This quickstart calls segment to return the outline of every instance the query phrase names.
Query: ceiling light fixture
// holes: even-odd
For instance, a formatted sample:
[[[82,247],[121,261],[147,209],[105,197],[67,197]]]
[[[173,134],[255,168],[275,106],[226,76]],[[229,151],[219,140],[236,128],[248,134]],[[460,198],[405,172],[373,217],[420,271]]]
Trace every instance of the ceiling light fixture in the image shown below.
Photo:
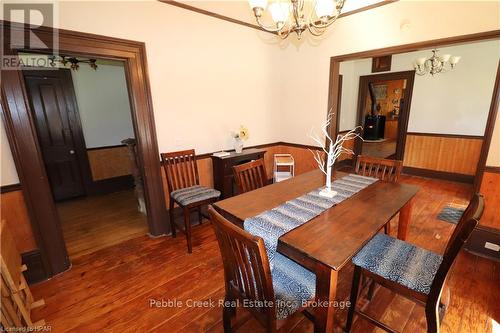
[[[65,68],[67,64],[70,64],[70,68],[73,70],[78,70],[80,66],[78,65],[81,63],[87,63],[92,69],[97,70],[98,67],[96,63],[96,59],[79,59],[75,57],[60,56],[60,57],[53,56],[49,56],[48,58],[51,66],[54,67],[58,64],[56,63],[61,63]]]
[[[429,58],[424,57],[416,59],[414,66],[416,73],[417,74],[422,76],[426,74],[430,74],[433,76],[436,74],[448,71],[449,70],[453,70],[461,58],[460,56],[452,56],[449,54],[447,54],[440,56],[437,55],[438,50],[432,50],[433,55]]]
[[[283,39],[287,38],[291,32],[295,32],[300,40],[302,33],[307,29],[313,36],[321,36],[326,30],[339,16],[346,0],[313,0],[311,9],[306,17],[304,8],[305,0],[276,0],[269,4],[269,11],[275,24],[267,26],[262,22],[262,16],[267,6],[267,0],[249,0],[249,4],[253,11],[257,22],[260,27],[267,31],[276,33]]]

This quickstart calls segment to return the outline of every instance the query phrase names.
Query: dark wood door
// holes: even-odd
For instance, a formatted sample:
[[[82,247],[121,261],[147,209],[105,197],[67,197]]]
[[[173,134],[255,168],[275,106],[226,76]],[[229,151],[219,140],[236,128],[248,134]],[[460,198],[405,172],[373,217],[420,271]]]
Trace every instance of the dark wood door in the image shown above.
[[[62,200],[79,196],[86,195],[81,168],[77,153],[78,148],[76,144],[75,135],[82,135],[73,131],[74,127],[80,129],[80,120],[76,114],[76,102],[70,70],[23,70],[28,95],[41,149],[53,195],[55,200]],[[74,126],[77,121],[79,126]]]

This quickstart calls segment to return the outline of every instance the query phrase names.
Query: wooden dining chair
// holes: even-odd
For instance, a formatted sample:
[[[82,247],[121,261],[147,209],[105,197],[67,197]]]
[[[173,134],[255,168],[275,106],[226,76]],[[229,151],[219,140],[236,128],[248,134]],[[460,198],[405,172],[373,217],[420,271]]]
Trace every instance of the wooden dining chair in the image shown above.
[[[233,167],[234,177],[240,194],[254,190],[262,187],[268,184],[267,176],[263,158],[243,164],[239,165]]]
[[[209,206],[209,212],[214,230],[218,241],[224,267],[225,285],[225,299],[223,313],[223,320],[224,332],[228,333],[232,331],[231,319],[236,315],[236,303],[245,304],[251,304],[245,308],[265,327],[267,332],[275,332],[289,329],[289,317],[298,311],[305,310],[304,304],[314,298],[316,281],[315,274],[283,256],[276,254],[271,269],[263,239],[247,232],[231,223]]]
[[[200,225],[202,222],[201,206],[217,201],[221,193],[217,190],[200,185],[198,172],[194,149],[161,154],[162,164],[166,175],[170,199],[169,200],[169,213],[172,236],[176,237],[176,228],[185,233],[187,242],[188,253],[192,253],[191,229],[190,216],[192,210],[197,208]],[[183,211],[184,217],[184,227],[182,228],[175,223],[174,214],[174,203],[177,203]]]
[[[398,160],[394,160],[377,158],[364,155],[358,155],[356,160],[355,173],[360,175],[377,178],[383,181],[393,182],[397,182],[401,174],[402,168],[402,161]]]
[[[356,161],[355,172],[356,174],[380,179],[380,180],[390,182],[398,182],[402,169],[402,161],[398,160],[393,160],[377,158],[363,155],[358,155]],[[386,234],[390,234],[390,221],[384,225],[384,231]]]
[[[351,332],[354,314],[358,315],[388,332],[397,332],[362,311],[356,309],[356,303],[359,291],[361,277],[366,276],[372,279],[377,283],[405,297],[413,300],[425,306],[425,312],[427,324],[427,332],[432,333],[439,332],[440,322],[444,315],[445,309],[440,303],[443,287],[451,267],[464,244],[468,239],[481,217],[484,209],[484,198],[479,194],[475,194],[472,199],[449,240],[443,256],[437,254],[383,234],[377,234],[352,260],[355,266],[351,294],[351,306],[349,310],[346,328],[346,332]]]

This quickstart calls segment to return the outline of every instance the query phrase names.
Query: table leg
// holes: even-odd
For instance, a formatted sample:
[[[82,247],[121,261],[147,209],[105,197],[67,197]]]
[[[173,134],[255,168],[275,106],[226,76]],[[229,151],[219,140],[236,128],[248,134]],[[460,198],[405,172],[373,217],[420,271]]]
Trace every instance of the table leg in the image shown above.
[[[333,303],[335,299],[337,286],[337,280],[338,272],[322,265],[318,265],[316,271],[316,296],[317,306],[314,310],[315,321],[314,324],[314,332],[317,333],[333,332],[334,314],[334,310]]]
[[[413,199],[412,199],[406,203],[400,211],[399,213],[398,232],[398,238],[402,240],[406,240],[408,233],[408,229],[411,217],[412,210],[413,204]]]

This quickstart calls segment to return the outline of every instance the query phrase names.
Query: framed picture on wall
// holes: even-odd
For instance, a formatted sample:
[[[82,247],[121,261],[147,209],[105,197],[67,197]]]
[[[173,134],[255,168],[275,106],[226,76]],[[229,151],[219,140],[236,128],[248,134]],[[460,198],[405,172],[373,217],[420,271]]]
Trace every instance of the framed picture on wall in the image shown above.
[[[375,84],[374,86],[373,84],[373,89],[376,100],[385,100],[387,97],[387,84]]]
[[[388,71],[392,70],[391,69],[392,55],[387,55],[389,56],[384,56],[372,58],[372,73]]]

